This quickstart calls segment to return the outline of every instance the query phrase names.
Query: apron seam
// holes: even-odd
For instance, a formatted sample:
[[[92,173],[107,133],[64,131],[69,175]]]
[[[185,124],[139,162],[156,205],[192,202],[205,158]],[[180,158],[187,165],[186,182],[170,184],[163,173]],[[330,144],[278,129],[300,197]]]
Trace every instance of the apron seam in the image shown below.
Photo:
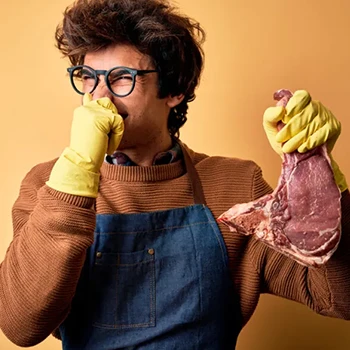
[[[196,272],[199,280],[198,292],[199,294],[199,318],[200,324],[201,326],[202,319],[203,300],[202,295],[202,280],[201,273]],[[191,236],[195,250],[195,258],[197,266],[198,270],[201,266],[199,259],[198,249],[194,235],[192,229],[189,231],[191,232]],[[198,344],[200,343],[200,339],[201,327],[200,325],[198,328],[197,335],[197,341],[196,348],[198,348]],[[193,225],[189,225],[190,227]]]
[[[219,227],[218,226],[215,221],[210,220],[210,218],[208,214],[209,208],[204,206],[205,210],[205,213],[208,218],[208,222],[211,226],[215,235],[215,237],[219,244],[222,255],[223,262],[226,268],[228,267],[228,258],[226,246],[221,232]],[[210,214],[212,215],[211,211]]]
[[[216,224],[216,222],[212,220],[210,221],[204,221],[192,224],[173,226],[169,226],[169,227],[152,230],[146,230],[122,232],[115,232],[117,231],[111,232],[96,232],[96,235],[105,234],[110,235],[114,235],[118,234],[120,235],[145,234],[149,234],[162,231],[166,231],[174,229],[179,229],[186,228],[194,226],[205,225],[209,223],[210,224]],[[207,212],[206,215],[208,217]]]

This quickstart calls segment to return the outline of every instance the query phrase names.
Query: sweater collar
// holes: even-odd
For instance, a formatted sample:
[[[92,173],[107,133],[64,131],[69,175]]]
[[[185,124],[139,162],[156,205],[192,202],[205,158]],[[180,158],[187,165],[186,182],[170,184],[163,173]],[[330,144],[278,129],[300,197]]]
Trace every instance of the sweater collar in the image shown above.
[[[109,180],[127,182],[150,182],[165,181],[174,179],[180,177],[186,173],[186,168],[182,158],[178,160],[169,164],[162,165],[142,166],[124,166],[111,164],[104,162],[101,168],[100,172],[102,178]],[[183,144],[189,154],[191,159],[195,164],[195,160],[194,160],[196,153]]]
[[[167,151],[156,154],[153,160],[152,165],[163,165],[172,163],[177,161],[182,158],[182,151],[180,145],[174,141],[172,148]],[[128,166],[137,166],[137,164],[130,159],[125,153],[119,151],[115,151],[112,155],[106,155],[105,161],[110,164]]]

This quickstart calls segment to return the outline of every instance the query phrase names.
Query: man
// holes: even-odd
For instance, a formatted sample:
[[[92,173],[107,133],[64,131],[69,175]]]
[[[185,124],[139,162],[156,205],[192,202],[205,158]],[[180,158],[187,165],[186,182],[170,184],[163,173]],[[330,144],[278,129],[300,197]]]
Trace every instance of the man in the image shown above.
[[[260,293],[270,293],[303,303],[321,314],[350,320],[350,264],[348,252],[350,247],[350,201],[345,178],[334,162],[334,177],[342,193],[342,239],[338,249],[326,265],[318,269],[309,269],[272,250],[257,240],[229,232],[227,228],[217,225],[215,219],[235,203],[247,202],[269,193],[271,189],[262,177],[260,168],[251,161],[208,156],[194,152],[179,141],[178,130],[186,122],[188,102],[192,102],[202,69],[203,55],[200,44],[205,36],[199,24],[179,14],[166,2],[155,0],[79,0],[65,11],[63,24],[58,27],[56,34],[58,48],[72,61],[69,71],[73,88],[83,97],[82,105],[74,111],[70,144],[57,159],[36,166],[26,176],[13,209],[14,237],[0,269],[0,327],[9,339],[22,347],[37,344],[53,333],[60,338],[65,349],[233,349],[239,332],[254,312]],[[277,152],[306,151],[326,142],[330,153],[340,132],[340,123],[322,104],[313,101],[306,91],[297,91],[285,107],[272,107],[264,113],[264,125],[271,144]],[[282,120],[286,123],[283,133],[277,131],[277,123]]]

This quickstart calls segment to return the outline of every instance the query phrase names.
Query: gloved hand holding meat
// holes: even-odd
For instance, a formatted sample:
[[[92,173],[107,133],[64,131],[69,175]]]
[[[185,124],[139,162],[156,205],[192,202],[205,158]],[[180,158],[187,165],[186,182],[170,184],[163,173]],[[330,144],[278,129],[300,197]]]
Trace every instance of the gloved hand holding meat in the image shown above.
[[[302,90],[298,91],[293,95],[289,90],[279,90],[274,95],[274,99],[278,101],[276,107],[269,108],[265,111],[263,124],[270,143],[274,150],[283,158],[282,171],[278,184],[274,192],[255,201],[236,205],[220,216],[217,220],[227,225],[231,231],[247,235],[254,235],[268,245],[280,252],[307,266],[319,266],[327,262],[336,249],[341,238],[341,192],[347,189],[346,181],[344,176],[330,154],[339,135],[341,129],[340,124],[330,111],[320,103],[312,100],[308,92]]]

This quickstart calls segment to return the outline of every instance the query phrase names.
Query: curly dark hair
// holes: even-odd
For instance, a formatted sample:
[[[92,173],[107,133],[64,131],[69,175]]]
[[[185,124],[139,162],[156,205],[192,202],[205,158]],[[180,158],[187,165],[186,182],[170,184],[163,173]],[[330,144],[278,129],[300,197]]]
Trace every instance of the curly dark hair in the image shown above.
[[[187,121],[188,102],[195,100],[195,89],[199,83],[204,61],[204,53],[201,46],[205,39],[205,33],[199,23],[190,18],[179,13],[178,9],[165,0],[78,0],[65,9],[63,21],[57,27],[55,35],[57,48],[75,65],[83,64],[86,53],[99,50],[113,44],[129,44],[150,57],[155,68],[158,72],[158,97],[184,95],[183,102],[171,109],[168,119],[168,127],[170,134],[174,137],[179,137],[179,129]]]

